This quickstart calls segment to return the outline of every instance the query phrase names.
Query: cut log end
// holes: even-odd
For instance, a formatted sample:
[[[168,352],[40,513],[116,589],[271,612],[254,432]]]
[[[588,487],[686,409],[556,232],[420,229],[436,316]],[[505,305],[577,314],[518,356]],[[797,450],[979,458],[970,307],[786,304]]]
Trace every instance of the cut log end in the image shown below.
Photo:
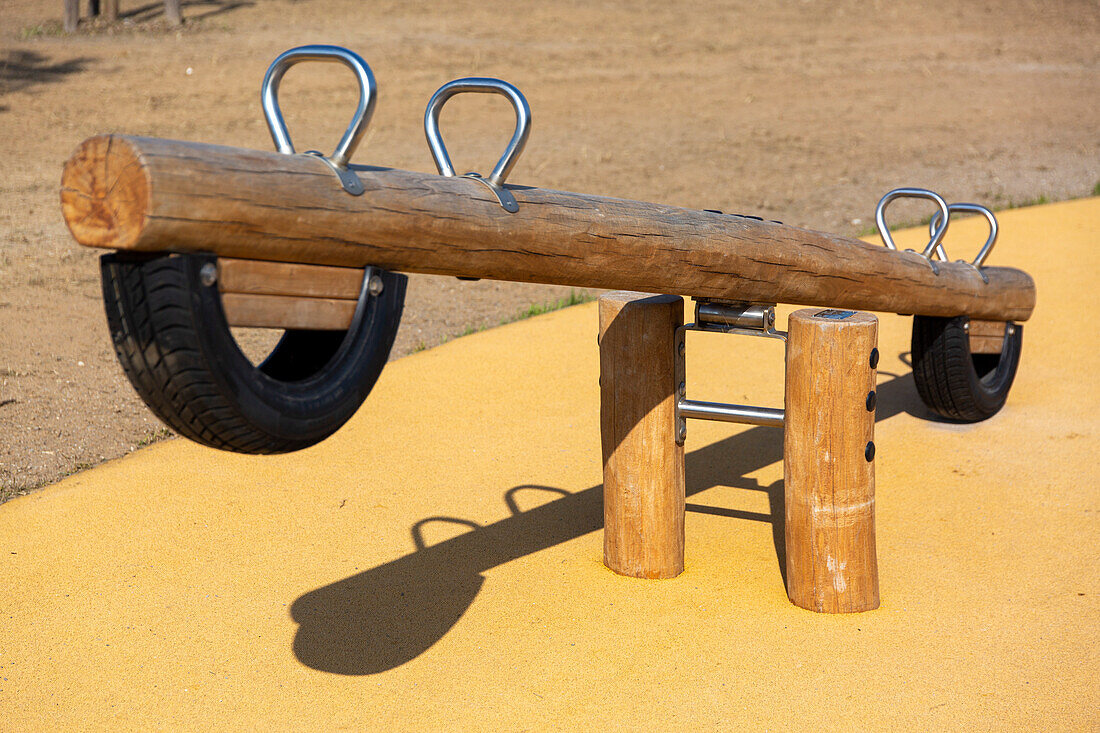
[[[151,183],[145,166],[134,146],[124,138],[112,135],[102,135],[86,139],[64,165],[61,184],[61,202],[64,218],[74,238],[81,245],[115,249],[131,249],[143,231],[151,197]]]

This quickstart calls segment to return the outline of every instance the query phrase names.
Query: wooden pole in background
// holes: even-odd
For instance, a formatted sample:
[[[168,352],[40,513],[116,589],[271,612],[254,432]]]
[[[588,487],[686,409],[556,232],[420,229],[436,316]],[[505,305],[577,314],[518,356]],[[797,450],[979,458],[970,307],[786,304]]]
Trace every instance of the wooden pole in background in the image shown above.
[[[109,22],[114,22],[118,20],[119,14],[119,0],[102,0],[103,15],[105,20]]]
[[[169,26],[179,26],[183,22],[182,17],[180,0],[165,0],[164,4],[166,21]]]
[[[874,514],[874,448],[873,439],[877,352],[877,318],[869,313],[802,308],[790,316],[786,364],[784,458],[786,518],[785,535],[788,596],[795,605],[817,612],[841,613],[871,610],[879,606]]]
[[[79,0],[65,0],[63,14],[63,28],[66,33],[71,33],[76,31],[79,23],[79,11],[80,5]]]
[[[675,439],[675,406],[676,394],[674,359],[675,330],[684,323],[682,297],[618,291],[605,294],[599,298],[601,410],[601,435],[604,471],[604,565],[619,574],[641,578],[672,578],[684,571],[685,449]]]

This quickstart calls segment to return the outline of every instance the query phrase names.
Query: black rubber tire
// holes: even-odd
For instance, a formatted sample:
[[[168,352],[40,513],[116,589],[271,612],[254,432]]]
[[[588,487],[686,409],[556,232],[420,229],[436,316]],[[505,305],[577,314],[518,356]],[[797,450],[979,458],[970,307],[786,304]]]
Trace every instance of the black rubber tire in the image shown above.
[[[347,331],[287,331],[264,363],[254,366],[241,351],[229,329],[216,285],[204,286],[199,278],[202,265],[216,261],[213,256],[193,255],[138,256],[116,252],[100,258],[105,309],[115,351],[131,384],[153,412],[168,426],[189,439],[220,449],[251,454],[283,453],[312,446],[335,432],[354,414],[372,388],[388,358],[402,312],[407,279],[396,273],[377,271],[384,283],[380,295],[371,296],[362,317]]]
[[[967,326],[969,319],[965,316],[950,318],[915,316],[912,333],[912,370],[917,389],[924,404],[936,414],[948,420],[969,423],[985,420],[998,412],[1005,403],[1018,367],[1022,343],[1022,326],[1011,323],[1011,332],[1006,333],[1001,354],[971,354]]]

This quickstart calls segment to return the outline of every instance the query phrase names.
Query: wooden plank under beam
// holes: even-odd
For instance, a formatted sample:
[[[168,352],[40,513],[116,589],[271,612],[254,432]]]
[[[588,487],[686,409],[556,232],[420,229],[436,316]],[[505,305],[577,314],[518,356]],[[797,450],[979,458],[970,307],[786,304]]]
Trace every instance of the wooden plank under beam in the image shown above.
[[[356,300],[317,298],[302,298],[267,295],[255,295],[235,293],[222,293],[222,303],[229,326],[244,327],[316,330],[345,330],[349,327],[356,305]]]
[[[358,300],[365,269],[322,266],[225,258],[218,258],[218,286],[222,292],[251,294]]]
[[[973,319],[969,320],[969,342],[971,354],[1000,354],[1003,349],[1007,323],[1003,321],[987,321]]]

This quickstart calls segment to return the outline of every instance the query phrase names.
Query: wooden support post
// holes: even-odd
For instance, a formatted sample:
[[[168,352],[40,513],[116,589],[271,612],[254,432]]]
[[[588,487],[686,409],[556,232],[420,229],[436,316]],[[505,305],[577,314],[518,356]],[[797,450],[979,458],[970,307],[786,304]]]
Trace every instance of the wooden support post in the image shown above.
[[[840,613],[873,610],[879,605],[874,516],[874,446],[873,439],[877,353],[877,318],[869,313],[815,309],[798,310],[790,316],[786,363],[784,460],[786,516],[785,535],[788,596],[795,605],[817,612]]]
[[[71,33],[76,31],[79,23],[80,9],[80,4],[79,0],[64,0],[63,25],[64,32]]]
[[[119,12],[119,0],[103,0],[103,15],[105,20],[109,22],[114,22],[118,20]]]
[[[169,26],[179,26],[183,22],[181,10],[181,4],[180,0],[165,0],[164,4],[166,21]]]
[[[674,371],[675,330],[683,323],[683,298],[624,291],[606,293],[599,299],[601,407],[601,430],[604,476],[604,561],[607,567],[620,574],[642,578],[672,578],[683,572],[685,495],[684,448],[675,440],[675,410],[676,390]]]

